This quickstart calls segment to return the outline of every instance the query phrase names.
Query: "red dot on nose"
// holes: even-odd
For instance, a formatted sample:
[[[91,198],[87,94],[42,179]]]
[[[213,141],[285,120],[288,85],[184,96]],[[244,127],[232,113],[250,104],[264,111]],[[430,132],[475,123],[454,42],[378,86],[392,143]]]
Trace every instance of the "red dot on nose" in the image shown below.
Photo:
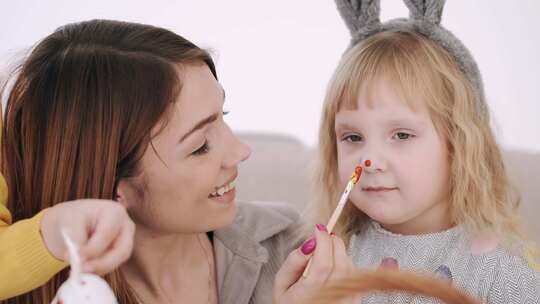
[[[365,164],[366,167],[370,167],[371,165],[371,160],[365,160],[364,164]]]

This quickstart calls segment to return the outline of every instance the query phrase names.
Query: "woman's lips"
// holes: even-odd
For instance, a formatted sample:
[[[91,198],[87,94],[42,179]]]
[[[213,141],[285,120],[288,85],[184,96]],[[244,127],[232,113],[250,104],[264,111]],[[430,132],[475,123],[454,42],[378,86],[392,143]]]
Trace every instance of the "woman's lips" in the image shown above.
[[[232,188],[221,196],[209,196],[210,199],[214,201],[219,203],[226,204],[230,203],[234,201],[236,196],[236,189],[234,188]]]

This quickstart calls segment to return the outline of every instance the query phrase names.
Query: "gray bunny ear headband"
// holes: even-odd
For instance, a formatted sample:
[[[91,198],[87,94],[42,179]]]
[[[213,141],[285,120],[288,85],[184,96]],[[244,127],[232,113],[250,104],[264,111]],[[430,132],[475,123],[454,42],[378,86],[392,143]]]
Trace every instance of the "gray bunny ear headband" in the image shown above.
[[[479,70],[475,61],[470,53],[460,40],[449,31],[440,25],[443,8],[446,0],[403,0],[408,8],[410,13],[408,18],[400,18],[381,23],[380,18],[380,0],[335,0],[338,9],[348,28],[351,33],[351,47],[370,36],[383,31],[403,31],[419,33],[432,40],[437,43],[453,56],[461,69],[472,85],[475,91],[478,114],[482,116],[487,115],[487,107],[485,102],[483,86],[481,76]]]

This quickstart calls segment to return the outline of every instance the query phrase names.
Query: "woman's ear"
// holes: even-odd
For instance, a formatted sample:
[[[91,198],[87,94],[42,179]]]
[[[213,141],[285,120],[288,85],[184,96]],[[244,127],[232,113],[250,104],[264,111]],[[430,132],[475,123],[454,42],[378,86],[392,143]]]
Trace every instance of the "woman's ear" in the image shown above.
[[[127,210],[130,207],[129,202],[130,200],[128,199],[131,187],[129,183],[124,180],[120,180],[116,189],[115,198],[115,200],[125,207]]]

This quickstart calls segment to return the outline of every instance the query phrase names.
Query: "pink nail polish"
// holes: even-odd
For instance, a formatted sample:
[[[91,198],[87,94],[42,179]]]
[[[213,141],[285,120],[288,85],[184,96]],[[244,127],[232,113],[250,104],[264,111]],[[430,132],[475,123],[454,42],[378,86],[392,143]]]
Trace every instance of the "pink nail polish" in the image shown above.
[[[316,246],[316,242],[315,238],[311,238],[305,242],[304,243],[301,248],[301,252],[305,255],[309,255],[310,254],[315,250]]]
[[[389,257],[385,257],[381,262],[380,267],[383,268],[397,270],[399,270],[399,264],[397,260],[393,258]]]
[[[320,224],[316,224],[316,228],[320,231],[325,232],[327,232],[327,229],[325,225]]]

